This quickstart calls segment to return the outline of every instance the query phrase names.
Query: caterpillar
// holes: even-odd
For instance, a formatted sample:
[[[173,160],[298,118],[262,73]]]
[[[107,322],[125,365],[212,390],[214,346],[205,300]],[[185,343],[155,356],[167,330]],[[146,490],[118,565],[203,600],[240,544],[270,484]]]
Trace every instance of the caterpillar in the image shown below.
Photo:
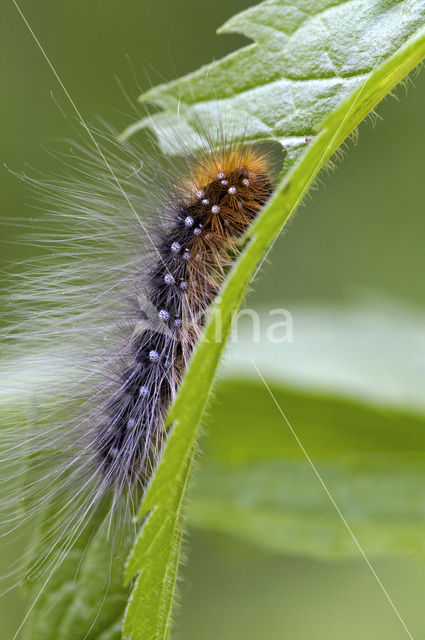
[[[179,388],[193,350],[203,330],[209,308],[219,292],[227,272],[241,251],[241,238],[273,192],[273,163],[270,151],[247,140],[227,141],[222,129],[218,133],[197,124],[197,133],[206,143],[193,153],[185,140],[179,146],[180,153],[169,157],[151,156],[126,142],[119,146],[114,135],[102,134],[110,153],[106,165],[96,152],[77,144],[55,154],[67,166],[67,173],[52,179],[24,178],[48,203],[44,217],[36,221],[36,236],[49,246],[52,254],[33,263],[33,272],[24,276],[30,287],[15,286],[12,299],[23,305],[23,319],[11,327],[7,339],[11,344],[12,359],[24,362],[24,367],[38,373],[47,367],[48,390],[28,389],[20,382],[20,393],[27,412],[31,395],[29,428],[23,431],[14,424],[3,432],[4,459],[12,468],[10,487],[2,505],[11,512],[6,520],[12,533],[48,511],[47,524],[43,529],[42,550],[30,569],[29,576],[50,575],[100,509],[105,517],[131,520],[138,497],[150,480],[167,434],[163,427],[165,415]],[[19,496],[27,505],[25,517],[14,508]]]
[[[254,150],[240,147],[202,155],[186,167],[185,176],[179,176],[168,212],[173,221],[158,239],[157,257],[146,273],[146,296],[163,326],[160,330],[149,327],[136,331],[124,356],[116,390],[106,402],[102,412],[107,415],[97,428],[94,446],[98,454],[101,471],[105,478],[120,485],[144,482],[148,475],[146,462],[157,459],[162,439],[161,427],[165,413],[178,388],[203,323],[206,311],[218,292],[228,266],[238,253],[237,241],[264,205],[271,193],[271,185],[265,159]]]

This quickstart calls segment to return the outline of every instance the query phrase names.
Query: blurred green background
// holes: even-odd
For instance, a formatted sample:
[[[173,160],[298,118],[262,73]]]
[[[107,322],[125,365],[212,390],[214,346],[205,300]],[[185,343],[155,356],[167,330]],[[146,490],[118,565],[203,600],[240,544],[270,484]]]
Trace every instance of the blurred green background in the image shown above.
[[[275,246],[250,297],[250,306],[269,305],[287,307],[304,301],[325,304],[367,297],[373,299],[389,298],[421,309],[425,306],[424,267],[425,218],[423,214],[425,73],[406,89],[397,89],[397,100],[388,99],[377,109],[381,119],[362,124],[358,144],[348,143],[348,152],[334,174],[322,173],[321,180]],[[246,640],[279,638],[400,640],[407,636],[361,558],[333,561],[287,557],[262,551],[251,545],[220,534],[189,532],[189,558],[182,587],[182,606],[177,617],[177,636],[189,640]],[[119,83],[133,100],[150,85],[179,76],[239,47],[246,41],[238,36],[215,36],[215,31],[228,17],[250,5],[249,1],[219,0],[210,3],[164,0],[76,0],[69,2],[21,0],[22,9],[84,117],[91,122],[98,114],[118,128],[123,128],[133,116]],[[27,164],[45,173],[54,168],[54,161],[42,148],[56,138],[75,137],[76,117],[11,1],[3,0],[0,33],[1,123],[0,158],[11,170],[22,171]],[[404,557],[378,559],[375,563],[383,581],[399,607],[415,638],[423,637],[425,625],[422,600],[425,589],[425,563]],[[22,183],[2,167],[0,173],[2,201],[1,215],[5,218],[32,215]],[[0,640],[11,639],[24,610],[18,595],[13,593],[0,600]],[[31,255],[31,249],[14,244],[19,237],[12,225],[2,224],[1,269]]]

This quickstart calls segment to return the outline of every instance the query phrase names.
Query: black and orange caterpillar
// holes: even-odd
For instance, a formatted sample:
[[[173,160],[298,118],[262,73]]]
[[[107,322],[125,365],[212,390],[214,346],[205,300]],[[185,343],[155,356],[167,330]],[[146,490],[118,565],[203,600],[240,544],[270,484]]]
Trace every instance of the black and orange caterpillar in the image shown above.
[[[157,321],[154,328],[148,324],[135,331],[122,358],[116,386],[102,408],[102,419],[97,426],[93,443],[105,478],[122,486],[135,483],[145,483],[159,454],[164,436],[162,427],[165,414],[177,390],[202,327],[207,309],[218,293],[228,268],[240,252],[238,241],[272,194],[267,155],[254,148],[240,145],[229,150],[205,152],[190,160],[177,183],[166,214],[171,223],[159,234],[154,262],[140,275],[145,281],[145,295],[153,310]]]

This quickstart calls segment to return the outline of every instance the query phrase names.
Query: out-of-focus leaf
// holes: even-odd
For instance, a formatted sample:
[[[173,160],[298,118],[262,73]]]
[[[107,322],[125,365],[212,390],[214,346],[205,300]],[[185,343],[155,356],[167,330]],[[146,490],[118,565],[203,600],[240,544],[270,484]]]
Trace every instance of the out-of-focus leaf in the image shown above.
[[[82,638],[89,640],[117,640],[121,637],[122,617],[129,591],[123,587],[122,575],[126,558],[131,542],[130,538],[122,537],[121,532],[113,529],[108,519],[103,520],[104,516],[102,511],[98,519],[101,524],[98,530],[96,523],[86,529],[65,557],[56,571],[48,570],[42,578],[35,582],[31,590],[32,599],[36,599],[35,611],[25,628],[25,634],[27,639],[42,638],[46,640],[74,640]],[[44,589],[42,583],[48,579]]]
[[[269,383],[273,394],[361,543],[369,553],[403,552],[425,554],[425,318],[422,314],[387,303],[376,305],[326,308],[308,307],[291,309],[293,327],[286,335],[293,341],[271,344],[266,335],[277,316],[264,311],[257,315],[258,335],[254,330],[252,317],[244,317],[233,331],[234,342],[217,389],[216,400],[207,425],[208,437],[203,440],[203,457],[191,496],[190,522],[194,525],[237,535],[261,546],[281,552],[322,556],[359,553],[257,371],[256,366]]]
[[[190,524],[236,535],[262,546],[280,552],[320,556],[349,554],[358,554],[358,550],[262,382],[229,380],[218,385],[216,406],[208,426],[209,437],[204,440],[205,451],[191,494]],[[336,397],[291,391],[274,383],[270,388],[354,532],[369,553],[403,552],[425,554],[425,415],[417,416],[390,409],[384,410]],[[235,402],[242,410],[234,411]]]

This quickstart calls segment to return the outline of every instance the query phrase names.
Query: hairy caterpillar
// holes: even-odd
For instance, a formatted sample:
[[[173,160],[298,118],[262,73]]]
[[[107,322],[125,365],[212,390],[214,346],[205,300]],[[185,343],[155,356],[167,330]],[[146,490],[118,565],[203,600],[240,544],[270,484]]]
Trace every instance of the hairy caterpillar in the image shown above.
[[[238,252],[237,241],[269,197],[271,190],[265,159],[252,149],[236,148],[202,155],[186,166],[187,174],[178,179],[169,213],[174,221],[158,239],[157,260],[147,271],[146,294],[162,325],[162,330],[146,328],[136,332],[123,359],[122,369],[116,389],[102,408],[107,417],[97,428],[94,446],[100,459],[100,467],[105,478],[120,485],[142,482],[148,476],[147,461],[157,458],[162,439],[161,426],[166,410],[175,394],[202,326],[205,312],[217,293],[228,265]]]
[[[25,178],[49,202],[44,216],[35,222],[36,238],[47,244],[52,255],[31,264],[32,272],[24,276],[30,286],[15,285],[12,297],[24,307],[22,321],[14,324],[7,335],[11,356],[37,375],[46,369],[46,388],[24,391],[27,380],[19,381],[20,393],[30,419],[25,432],[16,424],[3,431],[5,464],[12,466],[3,505],[10,511],[6,527],[14,533],[47,511],[47,526],[43,526],[41,550],[29,574],[49,577],[99,511],[113,523],[114,515],[130,524],[137,497],[151,477],[164,439],[163,420],[178,388],[203,327],[208,309],[218,292],[228,269],[241,251],[239,240],[272,193],[272,160],[269,151],[244,139],[233,143],[220,126],[218,133],[197,124],[198,133],[206,141],[200,151],[191,152],[186,140],[179,147],[179,154],[157,160],[127,143],[119,146],[114,137],[103,134],[109,163],[118,179],[116,183],[98,154],[77,144],[57,154],[57,159],[67,165],[67,174],[52,180]],[[27,508],[24,516],[16,513],[16,500],[22,496]]]

